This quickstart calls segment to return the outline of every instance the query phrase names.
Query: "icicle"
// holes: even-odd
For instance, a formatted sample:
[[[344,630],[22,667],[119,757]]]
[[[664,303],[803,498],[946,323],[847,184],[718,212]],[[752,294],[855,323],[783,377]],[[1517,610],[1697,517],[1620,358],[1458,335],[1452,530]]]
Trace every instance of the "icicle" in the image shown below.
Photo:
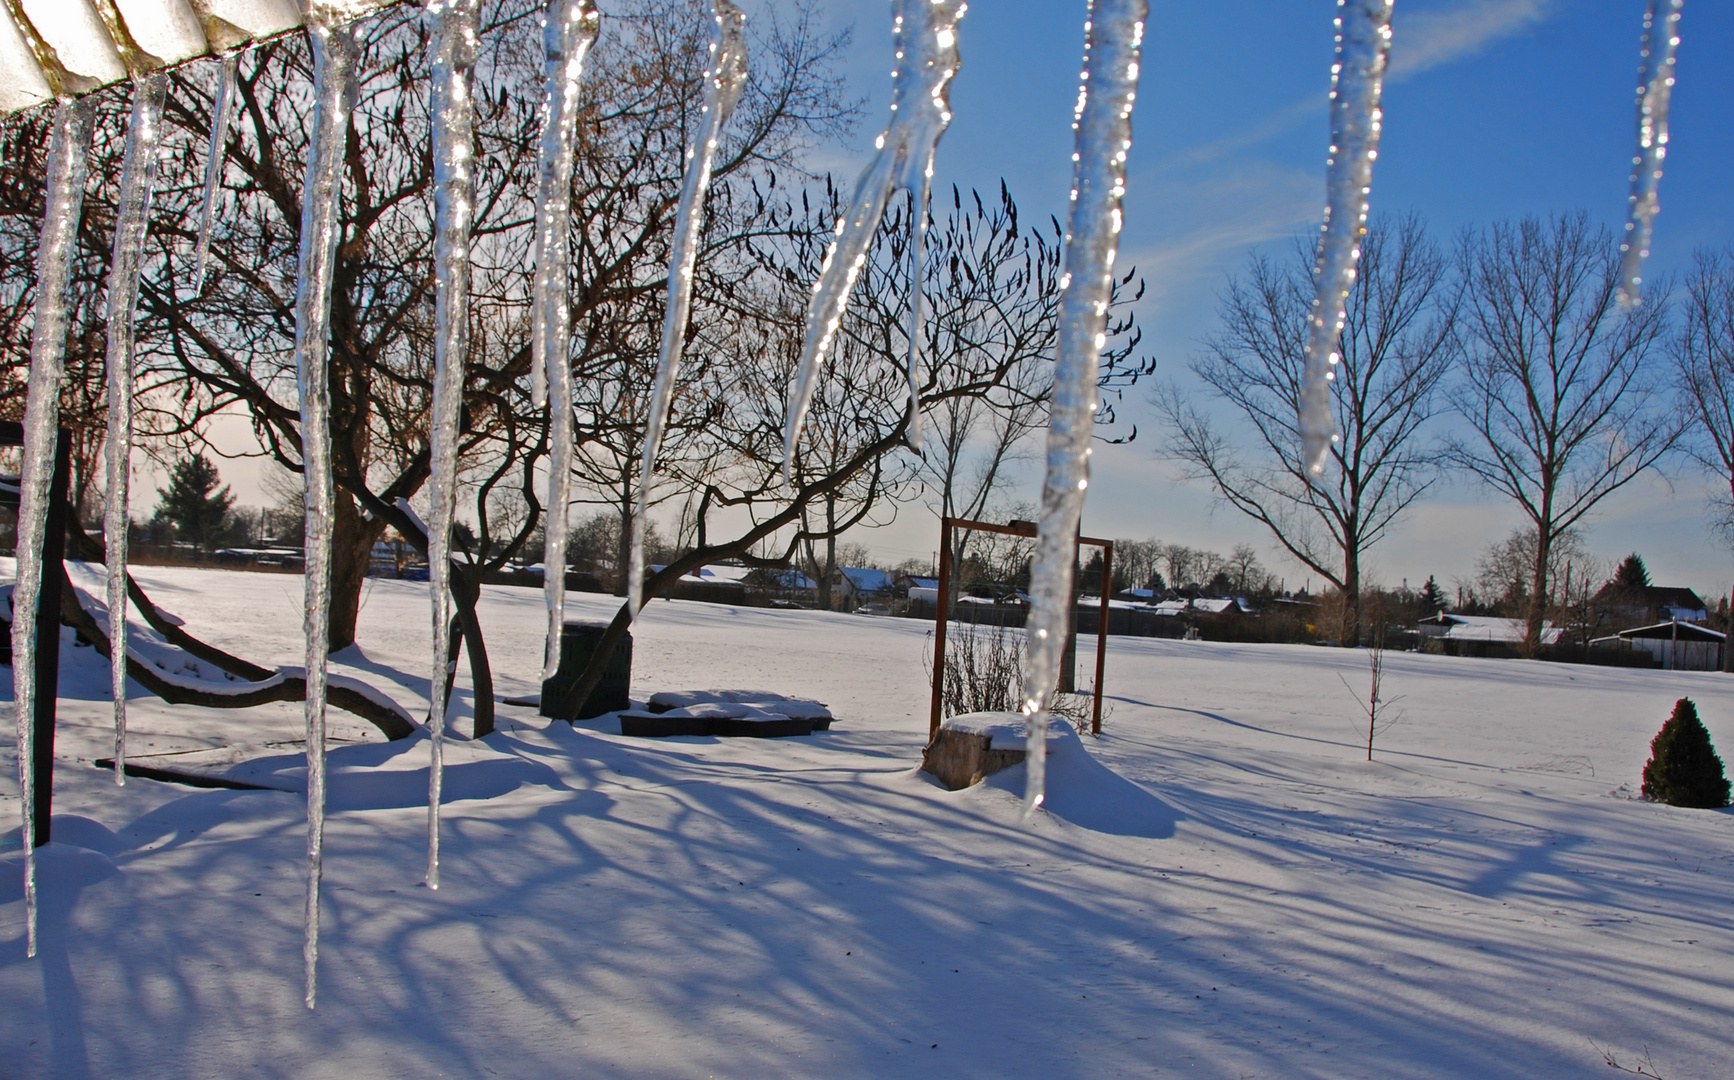
[[[1337,349],[1368,218],[1370,188],[1382,125],[1380,101],[1390,47],[1393,0],[1340,0],[1331,96],[1331,154],[1327,166],[1327,201],[1314,273],[1316,293],[1309,321],[1309,334],[1298,412],[1303,461],[1310,475],[1321,475],[1331,445],[1337,441],[1329,387],[1340,359]]]
[[[221,182],[227,137],[233,114],[238,57],[234,52],[222,57],[220,78],[213,106],[206,169],[195,253],[194,296],[201,294],[206,273],[211,228],[215,210],[216,196]]]
[[[338,238],[342,166],[348,122],[355,101],[355,71],[360,51],[350,26],[331,24],[329,13],[315,8],[305,23],[314,55],[314,112],[308,147],[301,208],[301,228],[297,269],[295,358],[300,402],[300,433],[305,482],[305,598],[307,806],[308,818],[304,956],[307,1008],[315,1007],[325,786],[325,713],[334,487],[330,458],[328,360],[330,301]]]
[[[107,292],[108,300],[107,337],[108,419],[104,529],[107,560],[110,651],[114,733],[114,772],[117,785],[125,784],[126,722],[127,577],[129,506],[128,495],[133,426],[134,358],[134,327],[139,277],[158,162],[162,118],[168,78],[159,72],[135,83],[127,135]]]
[[[950,121],[949,86],[958,66],[957,25],[968,8],[962,0],[894,0],[894,46],[898,67],[893,71],[892,118],[876,144],[878,153],[862,175],[846,212],[837,223],[837,238],[827,253],[808,308],[805,341],[789,400],[785,424],[784,479],[793,487],[794,452],[825,358],[848,305],[850,294],[867,258],[891,192],[900,186],[913,192],[917,206],[913,243],[923,243],[925,214],[936,147]],[[919,341],[911,337],[909,377],[913,396],[918,381]],[[919,433],[919,401],[912,397],[909,439],[913,445]],[[912,307],[919,307],[920,279],[911,281]],[[916,310],[909,321],[912,333],[919,333],[920,315]],[[912,273],[920,273],[920,257],[912,259]]]
[[[537,407],[547,400],[550,416],[550,440],[544,580],[550,630],[547,647],[544,679],[557,670],[564,609],[566,513],[570,499],[570,471],[573,446],[568,307],[570,232],[570,196],[579,87],[585,58],[597,35],[600,18],[592,0],[550,0],[544,35],[546,75],[535,228],[536,262],[532,302],[532,372]]]
[[[1659,211],[1658,191],[1668,142],[1668,119],[1671,91],[1675,81],[1675,55],[1679,41],[1678,26],[1684,0],[1650,0],[1646,11],[1641,45],[1640,84],[1637,89],[1637,149],[1631,181],[1630,209],[1619,272],[1619,302],[1628,308],[1641,303],[1642,264],[1649,255],[1654,218]]]
[[[469,251],[473,213],[471,73],[477,56],[478,0],[436,0],[427,7],[435,22],[432,84],[436,219],[434,245],[435,291],[435,372],[431,422],[430,517],[428,544],[433,659],[429,694],[430,768],[426,883],[431,890],[439,887],[439,819],[443,765],[442,743],[445,713],[446,629],[450,618],[449,543],[456,498],[458,425],[463,391],[468,338]]]
[[[928,230],[927,196],[925,184],[921,195],[911,192],[911,206],[912,234],[910,242],[910,305],[908,319],[908,355],[906,368],[909,398],[908,405],[910,419],[903,438],[911,449],[920,452],[922,429],[919,395],[924,373],[921,363],[921,345],[924,335],[924,252]]]
[[[59,100],[50,137],[43,224],[37,254],[37,296],[30,348],[18,517],[12,619],[14,696],[20,776],[27,957],[36,956],[36,893],[34,847],[34,737],[36,634],[45,541],[51,484],[55,466],[59,407],[58,396],[67,327],[67,289],[77,241],[92,128],[92,107],[88,100]]]
[[[703,207],[720,132],[742,95],[748,74],[743,14],[728,0],[713,0],[714,33],[705,78],[705,101],[694,140],[686,155],[686,169],[670,257],[668,295],[658,368],[653,391],[638,492],[633,516],[627,591],[632,617],[638,614],[645,568],[643,547],[648,496],[678,374],[690,308],[693,269],[703,221]],[[553,520],[549,521],[547,566],[563,565],[564,527],[562,515],[560,546],[555,547]],[[551,621],[549,641],[557,641],[561,628]],[[551,659],[557,662],[557,652],[550,648]]]
[[[1075,113],[1074,169],[1061,289],[1060,336],[1046,453],[1046,472],[1033,565],[1028,633],[1028,667],[1024,678],[1022,710],[1028,718],[1026,813],[1032,813],[1044,799],[1046,743],[1050,704],[1056,688],[1070,609],[1077,536],[1085,492],[1097,394],[1098,368],[1113,290],[1134,105],[1147,0],[1094,0],[1088,9],[1082,84]]]

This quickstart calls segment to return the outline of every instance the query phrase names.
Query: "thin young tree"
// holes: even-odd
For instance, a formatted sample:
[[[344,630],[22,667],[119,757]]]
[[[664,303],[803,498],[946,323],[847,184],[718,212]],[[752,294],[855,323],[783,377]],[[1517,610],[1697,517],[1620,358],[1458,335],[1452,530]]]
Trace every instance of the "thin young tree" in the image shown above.
[[[1726,540],[1734,541],[1734,251],[1703,250],[1696,254],[1694,264],[1685,281],[1682,316],[1674,344],[1676,389],[1689,425],[1681,448],[1713,476],[1718,484],[1716,527]],[[1724,671],[1734,671],[1734,650],[1724,650]]]
[[[1337,588],[1343,600],[1339,641],[1351,646],[1361,638],[1360,597],[1365,556],[1436,479],[1435,463],[1418,438],[1438,409],[1441,385],[1459,353],[1456,329],[1462,294],[1448,257],[1429,236],[1420,218],[1408,216],[1376,222],[1363,244],[1360,271],[1347,306],[1332,394],[1338,432],[1324,477],[1312,478],[1302,454],[1297,415],[1313,289],[1311,244],[1299,241],[1286,262],[1255,255],[1243,276],[1231,280],[1219,304],[1222,325],[1190,368],[1224,410],[1202,409],[1174,383],[1158,388],[1151,399],[1169,425],[1165,453],[1185,467],[1191,478],[1209,483],[1219,498],[1266,527],[1284,551]]]
[[[1580,213],[1499,223],[1464,236],[1459,253],[1469,295],[1465,313],[1466,364],[1450,396],[1467,429],[1449,444],[1447,459],[1517,504],[1536,536],[1529,573],[1524,654],[1533,656],[1539,648],[1552,594],[1550,575],[1554,546],[1562,534],[1583,522],[1605,499],[1657,466],[1678,440],[1683,425],[1662,409],[1661,380],[1651,360],[1667,332],[1667,286],[1648,288],[1643,305],[1623,310],[1617,302],[1619,253],[1612,235]]]

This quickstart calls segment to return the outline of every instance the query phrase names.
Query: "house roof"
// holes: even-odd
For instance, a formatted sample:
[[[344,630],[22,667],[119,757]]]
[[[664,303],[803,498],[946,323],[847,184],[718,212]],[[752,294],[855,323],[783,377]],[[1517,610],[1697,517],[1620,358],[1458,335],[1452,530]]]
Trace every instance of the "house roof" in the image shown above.
[[[1670,620],[1646,626],[1619,631],[1615,636],[1622,639],[1650,639],[1723,642],[1726,634],[1693,623]]]
[[[838,571],[856,589],[863,592],[889,592],[893,586],[892,579],[884,571],[872,568],[841,567]]]
[[[193,4],[185,0],[143,0],[125,5],[125,33],[111,32],[86,4],[31,5],[27,27],[4,13],[0,14],[0,113],[31,107],[62,93],[70,96],[126,79],[129,61],[150,71],[274,36],[302,24],[301,7],[293,0],[214,0]],[[346,21],[388,5],[389,0],[342,0],[318,5],[334,12],[335,21]],[[32,48],[31,37],[40,38],[40,49]]]
[[[1658,610],[1707,611],[1707,604],[1693,589],[1678,587],[1652,586],[1629,586],[1610,583],[1596,593],[1593,602],[1599,605],[1617,605]]]
[[[1524,640],[1527,630],[1526,620],[1488,616],[1463,615],[1452,613],[1441,613],[1418,621],[1424,625],[1437,625],[1445,628],[1445,638],[1456,641],[1480,641],[1518,644]],[[1553,626],[1551,622],[1543,622],[1542,644],[1555,644],[1560,637],[1561,629]]]
[[[897,579],[899,584],[907,583],[910,588],[938,589],[938,578],[926,577],[918,577],[910,575],[903,575]]]

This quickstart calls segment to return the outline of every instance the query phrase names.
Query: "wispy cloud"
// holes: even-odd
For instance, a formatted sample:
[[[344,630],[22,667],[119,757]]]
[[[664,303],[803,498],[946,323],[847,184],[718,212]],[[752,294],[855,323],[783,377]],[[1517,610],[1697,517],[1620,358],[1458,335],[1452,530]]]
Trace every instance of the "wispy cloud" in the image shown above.
[[[1555,0],[1468,0],[1452,7],[1409,14],[1400,8],[1394,26],[1394,39],[1388,80],[1400,81],[1478,53],[1500,41],[1523,33],[1550,19],[1556,6]],[[1297,125],[1323,115],[1328,103],[1328,96],[1322,92],[1274,110],[1258,123],[1187,151],[1180,156],[1177,163],[1202,164],[1226,157],[1289,131]]]
[[[1552,0],[1471,0],[1444,10],[1425,10],[1409,16],[1400,10],[1395,21],[1390,72],[1391,79],[1402,79],[1477,53],[1500,41],[1525,32],[1548,19],[1555,5]]]

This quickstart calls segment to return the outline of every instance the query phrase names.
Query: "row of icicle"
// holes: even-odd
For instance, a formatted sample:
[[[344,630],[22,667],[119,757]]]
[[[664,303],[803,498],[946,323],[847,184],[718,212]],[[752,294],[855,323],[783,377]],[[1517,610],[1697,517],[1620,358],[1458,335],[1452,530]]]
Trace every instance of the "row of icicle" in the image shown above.
[[[1044,797],[1047,714],[1057,680],[1097,403],[1096,380],[1112,296],[1147,0],[1092,0],[1088,7],[1061,291],[1060,334],[1032,588],[1028,670],[1021,690],[1029,737],[1027,805],[1032,812]],[[359,45],[349,24],[316,5],[306,19],[315,62],[315,109],[304,182],[295,310],[295,351],[306,481],[307,874],[304,947],[306,1004],[315,1005],[324,804],[325,703],[333,484],[329,453],[328,334],[344,140],[355,97]],[[967,8],[961,0],[893,0],[895,57],[890,121],[842,216],[811,298],[800,364],[790,390],[784,445],[785,479],[796,483],[796,450],[806,411],[892,192],[905,188],[912,200],[906,440],[914,446],[920,433],[923,244],[935,149],[951,118],[948,89],[958,67],[957,27]],[[448,655],[450,540],[457,486],[473,199],[470,81],[477,50],[479,0],[433,0],[433,91],[435,187],[435,353],[428,534],[432,638],[427,886],[439,886],[439,814]],[[92,135],[93,109],[87,98],[58,101],[51,128],[27,393],[12,626],[28,956],[36,952],[33,737],[35,632],[67,320],[67,295]],[[600,21],[593,0],[550,0],[545,23],[546,78],[536,203],[531,376],[537,405],[551,405],[547,548],[548,675],[557,667],[563,615],[565,523],[571,453],[569,207],[580,78]],[[1327,192],[1299,417],[1308,468],[1319,474],[1335,439],[1328,386],[1366,222],[1382,117],[1379,100],[1390,47],[1393,0],[1339,0]],[[116,783],[125,781],[126,546],[133,395],[133,324],[168,82],[160,72],[134,81],[108,289],[109,422],[105,521]],[[644,513],[684,347],[703,208],[718,138],[748,79],[742,14],[727,0],[713,0],[714,32],[704,79],[704,109],[688,154],[669,267],[668,300],[633,529],[628,600],[634,615],[642,601]],[[1668,109],[1682,0],[1649,0],[1638,92],[1638,144],[1620,282],[1623,302],[1637,303],[1668,135]],[[237,79],[236,56],[221,58],[195,258],[195,292],[202,288]]]

